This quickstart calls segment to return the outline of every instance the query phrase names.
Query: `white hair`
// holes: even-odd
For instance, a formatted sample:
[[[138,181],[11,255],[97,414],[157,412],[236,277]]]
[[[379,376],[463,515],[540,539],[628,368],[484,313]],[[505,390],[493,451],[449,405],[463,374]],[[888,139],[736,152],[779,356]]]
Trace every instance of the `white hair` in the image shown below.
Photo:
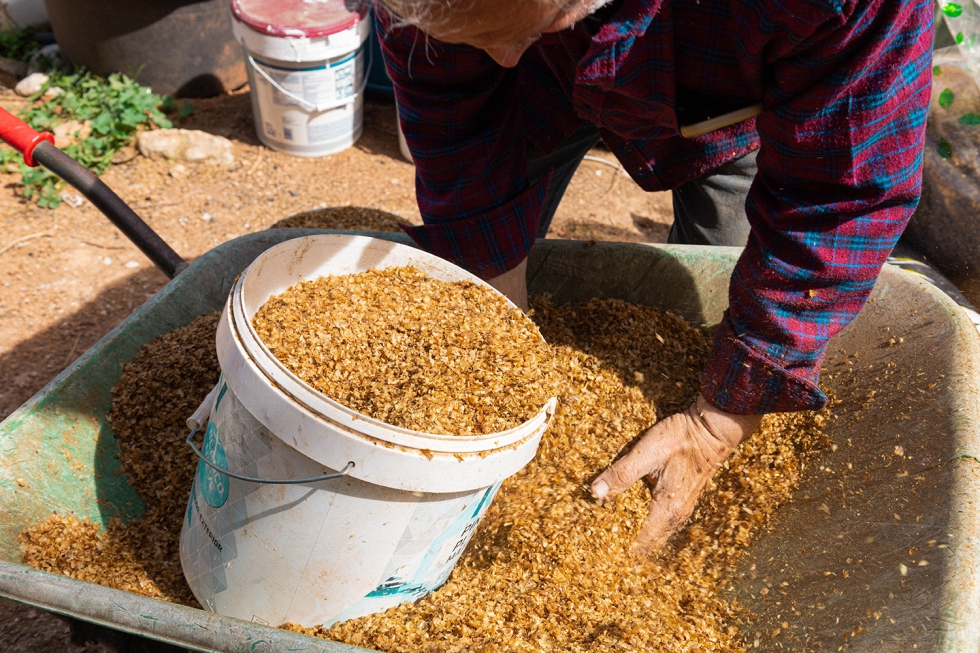
[[[441,26],[448,21],[454,13],[470,6],[476,0],[377,0],[385,6],[395,19],[394,26],[410,25],[421,28]],[[527,0],[538,3],[556,5],[562,9],[568,9],[576,5],[583,4],[588,5],[588,13],[594,12],[612,0]]]

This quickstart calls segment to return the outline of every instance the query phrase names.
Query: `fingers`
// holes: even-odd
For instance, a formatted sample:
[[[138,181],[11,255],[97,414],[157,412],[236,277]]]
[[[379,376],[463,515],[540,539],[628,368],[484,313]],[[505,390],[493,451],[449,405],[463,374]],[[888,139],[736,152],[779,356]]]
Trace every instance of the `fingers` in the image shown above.
[[[648,508],[648,514],[634,543],[633,554],[639,557],[645,557],[659,550],[673,534],[677,532],[686,522],[693,512],[697,501],[710,475],[701,475],[695,478],[674,478],[673,470],[668,470],[658,483]]]
[[[664,443],[672,441],[671,435],[679,428],[678,417],[675,415],[655,425],[648,430],[630,452],[614,463],[595,479],[591,487],[593,496],[598,499],[605,499],[617,496],[642,478],[657,471],[662,465],[669,452],[665,450]]]
[[[674,415],[653,426],[624,457],[614,463],[595,479],[591,487],[593,496],[598,499],[612,498],[625,491],[641,478],[647,477],[654,486],[648,514],[634,544],[634,554],[646,555],[661,547],[689,518],[703,489],[718,467],[738,444],[759,425],[760,416],[729,415],[700,399],[686,411]]]
[[[667,541],[683,524],[687,516],[682,516],[676,511],[676,507],[667,503],[651,500],[648,515],[633,544],[633,554],[638,557],[646,557],[660,549]]]

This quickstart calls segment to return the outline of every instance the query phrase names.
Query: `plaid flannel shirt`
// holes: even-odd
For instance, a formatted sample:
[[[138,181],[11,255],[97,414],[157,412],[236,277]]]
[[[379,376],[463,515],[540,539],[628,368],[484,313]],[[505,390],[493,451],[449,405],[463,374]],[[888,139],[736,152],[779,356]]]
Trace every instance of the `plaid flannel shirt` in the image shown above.
[[[522,262],[532,244],[549,177],[531,184],[525,174],[527,142],[547,153],[588,121],[596,124],[603,139],[636,182],[648,192],[673,188],[758,148],[758,172],[745,203],[752,233],[729,282],[730,306],[718,331],[701,390],[717,408],[743,414],[822,408],[827,400],[817,384],[827,342],[860,311],[919,198],[925,122],[930,91],[933,8],[930,0],[624,0],[597,30],[582,25],[544,36],[527,51],[515,69],[502,69],[479,49],[432,40],[414,27],[395,25],[390,14],[378,6],[378,30],[386,65],[394,84],[403,130],[417,167],[416,189],[424,226],[405,228],[419,246],[489,279]],[[678,126],[759,102],[765,107],[758,118],[696,138],[681,138]]]

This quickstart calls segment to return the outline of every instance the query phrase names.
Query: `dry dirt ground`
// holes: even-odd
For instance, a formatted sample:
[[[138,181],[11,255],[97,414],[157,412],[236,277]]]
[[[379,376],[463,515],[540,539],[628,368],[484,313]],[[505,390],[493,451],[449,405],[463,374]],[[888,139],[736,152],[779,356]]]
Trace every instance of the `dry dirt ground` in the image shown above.
[[[262,229],[287,216],[318,207],[349,205],[383,209],[411,223],[421,222],[414,196],[414,168],[399,156],[393,104],[381,101],[366,102],[364,135],[354,147],[325,159],[300,159],[261,147],[255,134],[247,91],[193,102],[196,111],[178,126],[222,135],[234,141],[236,163],[230,166],[180,166],[135,155],[108,170],[101,178],[133,207],[181,256],[191,260],[222,242]],[[87,201],[77,208],[64,204],[55,211],[35,208],[17,195],[14,175],[0,175],[0,421],[7,416],[164,285],[168,280]],[[669,193],[646,194],[624,173],[601,163],[585,161],[572,181],[551,227],[550,237],[664,243],[673,217]],[[12,653],[101,652],[97,645],[78,646],[70,643],[67,626],[50,614],[0,600],[0,651]],[[0,94],[0,105],[16,110],[16,98]],[[613,161],[611,153],[596,149],[591,155]]]

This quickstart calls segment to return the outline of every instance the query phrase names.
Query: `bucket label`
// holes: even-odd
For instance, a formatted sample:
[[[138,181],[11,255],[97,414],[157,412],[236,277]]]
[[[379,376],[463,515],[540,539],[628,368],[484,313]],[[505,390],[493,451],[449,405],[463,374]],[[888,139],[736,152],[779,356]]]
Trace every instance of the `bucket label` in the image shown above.
[[[324,626],[384,610],[407,601],[414,601],[433,591],[445,583],[462,554],[499,487],[499,483],[487,489],[473,493],[460,493],[451,499],[440,501],[422,501],[418,506],[382,576],[379,584],[361,599],[328,621]]]
[[[229,486],[229,477],[215,470],[200,460],[198,466],[198,481],[202,494],[209,505],[215,508],[221,507],[228,500]],[[227,461],[225,451],[220,439],[217,428],[213,422],[209,422],[206,433],[202,451],[205,458],[220,468],[227,469]]]
[[[355,95],[364,74],[364,48],[340,60],[321,65],[305,68],[283,68],[264,62],[256,62],[276,84],[272,89],[272,100],[275,105],[284,106],[303,106],[294,98],[298,97],[315,106],[322,107],[332,106]]]

